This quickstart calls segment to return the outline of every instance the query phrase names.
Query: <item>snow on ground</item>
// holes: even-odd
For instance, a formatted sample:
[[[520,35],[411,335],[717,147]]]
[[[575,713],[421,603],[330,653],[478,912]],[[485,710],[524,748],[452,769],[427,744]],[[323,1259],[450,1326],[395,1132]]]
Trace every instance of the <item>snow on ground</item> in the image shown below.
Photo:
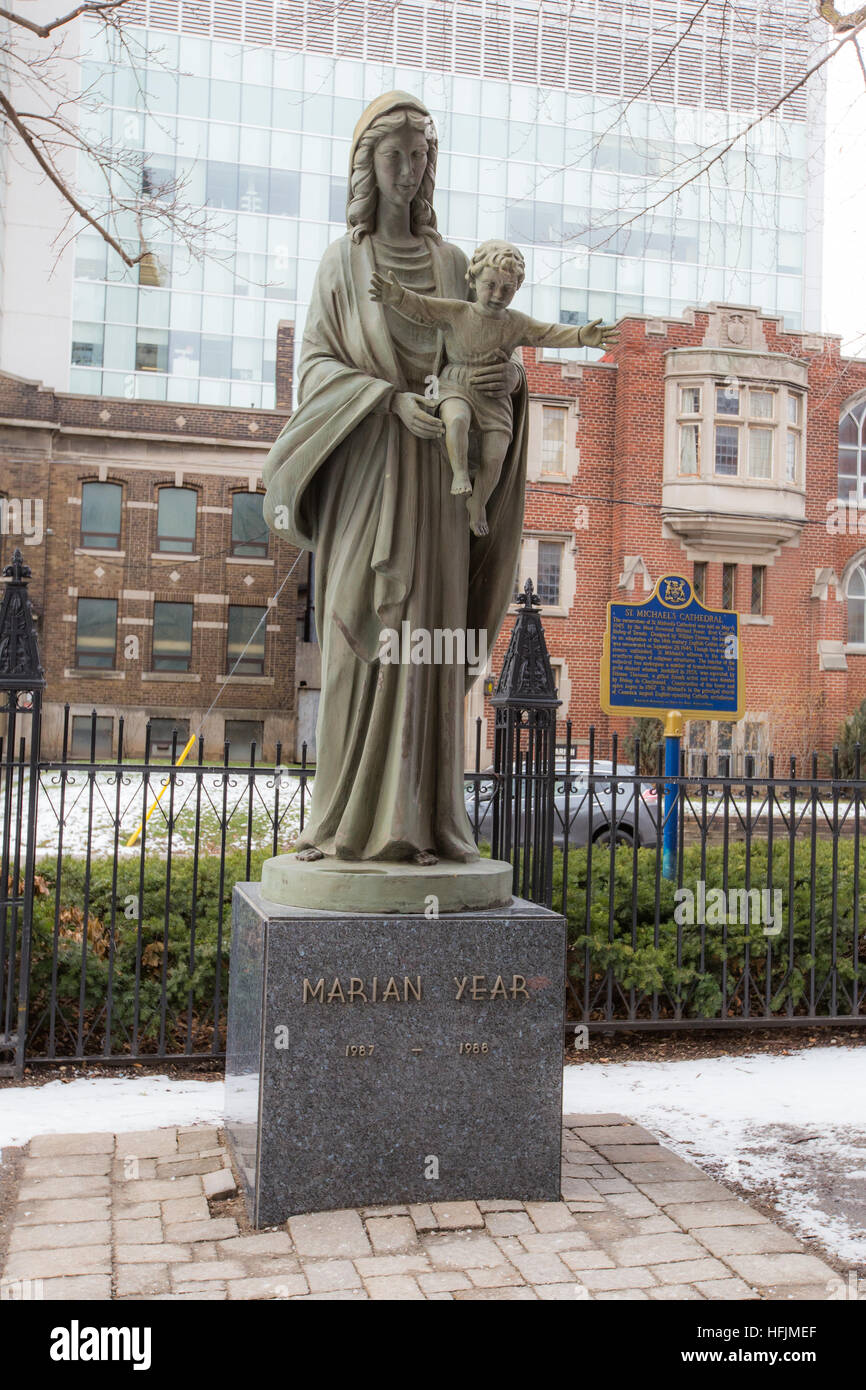
[[[785,1056],[761,1054],[682,1061],[576,1065],[565,1069],[564,1106],[566,1113],[621,1112],[667,1140],[668,1146],[715,1177],[769,1200],[800,1237],[813,1237],[852,1266],[866,1264],[866,1048],[822,1047]]]
[[[814,1237],[851,1266],[866,1264],[866,1048],[822,1047],[785,1056],[760,1054],[673,1062],[586,1063],[565,1068],[564,1105],[565,1113],[621,1113],[643,1124],[685,1158],[693,1160],[710,1175],[771,1201],[788,1225],[803,1237]],[[165,1076],[143,1073],[133,1076],[95,1077],[0,1089],[0,1147],[25,1144],[34,1134],[148,1129],[165,1125],[218,1124],[223,1120],[224,1087],[221,1081],[172,1080]]]

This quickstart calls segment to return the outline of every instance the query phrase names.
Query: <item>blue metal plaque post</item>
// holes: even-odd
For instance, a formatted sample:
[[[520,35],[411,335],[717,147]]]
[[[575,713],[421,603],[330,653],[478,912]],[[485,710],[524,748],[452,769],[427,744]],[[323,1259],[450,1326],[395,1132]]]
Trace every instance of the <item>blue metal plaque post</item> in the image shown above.
[[[676,877],[678,840],[678,809],[679,791],[677,782],[668,782],[665,786],[663,842],[663,877],[671,881]],[[665,777],[675,777],[679,776],[681,739],[683,724],[682,714],[676,711],[669,711],[665,723]]]

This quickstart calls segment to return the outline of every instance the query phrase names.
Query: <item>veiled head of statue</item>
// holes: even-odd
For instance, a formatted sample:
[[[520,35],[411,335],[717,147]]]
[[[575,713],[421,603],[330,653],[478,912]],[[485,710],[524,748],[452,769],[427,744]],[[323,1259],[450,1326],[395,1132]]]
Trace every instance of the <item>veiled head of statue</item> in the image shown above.
[[[380,197],[395,202],[408,201],[410,209],[410,228],[413,235],[439,239],[432,201],[434,191],[438,142],[432,118],[423,103],[408,93],[392,91],[371,103],[356,126],[351,147],[347,222],[354,240],[358,241],[375,230]]]

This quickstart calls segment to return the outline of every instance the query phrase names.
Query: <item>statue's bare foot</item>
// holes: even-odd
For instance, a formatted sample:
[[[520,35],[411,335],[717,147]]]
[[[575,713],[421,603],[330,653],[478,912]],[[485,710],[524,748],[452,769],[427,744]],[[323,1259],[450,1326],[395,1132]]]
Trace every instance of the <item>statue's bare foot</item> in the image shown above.
[[[301,861],[308,862],[319,860],[324,857],[324,852],[313,845],[298,852],[296,858]]]
[[[470,508],[470,528],[476,536],[485,536],[489,534],[489,526],[487,520],[485,508],[481,508],[479,512]]]
[[[419,851],[412,855],[412,862],[421,866],[431,866],[438,863],[438,856],[428,851]]]
[[[468,496],[472,494],[472,485],[468,473],[456,473],[453,478],[451,489],[451,495]]]

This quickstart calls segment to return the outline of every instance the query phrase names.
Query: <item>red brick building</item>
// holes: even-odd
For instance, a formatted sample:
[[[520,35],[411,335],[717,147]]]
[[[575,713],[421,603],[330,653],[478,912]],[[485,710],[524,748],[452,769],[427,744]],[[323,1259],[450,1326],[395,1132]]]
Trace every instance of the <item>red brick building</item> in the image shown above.
[[[271,443],[285,422],[288,405],[269,411],[67,395],[0,373],[0,561],[5,565],[18,545],[33,573],[30,588],[47,682],[42,748],[48,757],[59,756],[63,742],[64,704],[70,704],[69,748],[74,757],[89,756],[91,712],[96,710],[96,757],[107,761],[117,756],[120,716],[124,716],[124,752],[141,756],[150,718],[154,757],[168,756],[174,727],[181,746],[201,728],[206,760],[222,761],[226,740],[233,758],[248,758],[251,740],[268,760],[281,740],[286,760],[296,753],[299,688],[306,675],[317,685],[318,648],[303,638],[309,559],[303,556],[276,603],[276,595],[299,553],[270,535],[261,517],[261,468]],[[281,400],[290,401],[291,329],[287,324],[283,336]],[[219,688],[243,651],[243,658],[223,691]]]
[[[590,724],[596,727],[600,756],[607,756],[611,731],[628,734],[631,721],[610,719],[599,710],[599,672],[606,605],[612,599],[648,597],[660,573],[679,572],[691,578],[709,606],[740,611],[747,692],[745,718],[737,725],[691,723],[685,740],[693,755],[725,751],[804,756],[813,746],[829,751],[843,721],[866,695],[866,360],[843,359],[835,337],[783,332],[780,321],[748,307],[713,305],[675,320],[625,319],[616,348],[597,364],[562,363],[532,349],[524,350],[531,395],[531,442],[521,581],[529,575],[541,592],[546,635],[566,712],[573,719],[573,741],[584,750]],[[470,718],[482,713],[492,731],[492,712],[480,689],[471,698]],[[499,671],[508,631],[493,651],[492,674]]]

